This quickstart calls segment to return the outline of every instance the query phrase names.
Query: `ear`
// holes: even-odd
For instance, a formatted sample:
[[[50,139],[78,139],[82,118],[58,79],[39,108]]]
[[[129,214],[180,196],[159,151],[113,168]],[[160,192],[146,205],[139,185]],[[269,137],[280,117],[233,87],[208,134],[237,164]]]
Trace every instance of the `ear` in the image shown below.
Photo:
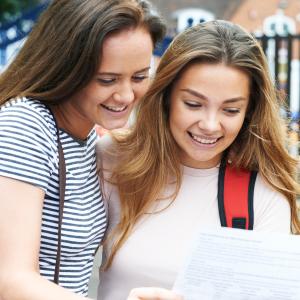
[[[237,154],[239,151],[238,143],[236,143],[236,139],[233,144],[227,149],[227,152],[225,158],[226,156],[226,162],[231,165],[234,165],[234,163],[237,159]]]

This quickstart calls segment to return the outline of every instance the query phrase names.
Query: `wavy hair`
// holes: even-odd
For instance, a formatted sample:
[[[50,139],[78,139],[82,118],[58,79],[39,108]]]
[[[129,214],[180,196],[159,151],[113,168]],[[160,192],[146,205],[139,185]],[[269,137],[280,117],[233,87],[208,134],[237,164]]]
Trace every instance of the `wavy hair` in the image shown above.
[[[297,215],[296,197],[299,193],[299,185],[296,178],[297,161],[290,156],[286,148],[286,134],[284,121],[280,116],[280,108],[282,104],[278,97],[270,76],[265,56],[258,42],[252,36],[239,26],[225,21],[214,21],[200,24],[187,30],[176,37],[163,56],[157,70],[156,76],[150,88],[138,106],[136,123],[128,134],[114,134],[119,161],[112,173],[112,182],[117,185],[121,203],[121,215],[120,222],[114,232],[114,242],[105,267],[109,267],[116,252],[122,245],[129,235],[134,225],[141,216],[146,213],[150,205],[159,198],[171,178],[175,178],[175,193],[169,196],[175,199],[181,184],[182,176],[177,144],[171,134],[169,123],[169,96],[173,85],[187,66],[196,62],[222,64],[239,69],[248,74],[250,81],[250,94],[249,107],[242,128],[234,142],[226,152],[236,167],[251,170],[257,170],[265,180],[276,190],[285,196],[291,207],[293,232],[299,232],[300,224]]]
[[[43,102],[57,104],[66,100],[88,84],[100,66],[103,41],[110,34],[131,28],[143,27],[150,33],[154,45],[163,38],[166,30],[165,24],[147,0],[53,0],[47,9],[41,16],[16,57],[8,67],[0,76],[0,105],[12,98],[25,96],[38,99]]]

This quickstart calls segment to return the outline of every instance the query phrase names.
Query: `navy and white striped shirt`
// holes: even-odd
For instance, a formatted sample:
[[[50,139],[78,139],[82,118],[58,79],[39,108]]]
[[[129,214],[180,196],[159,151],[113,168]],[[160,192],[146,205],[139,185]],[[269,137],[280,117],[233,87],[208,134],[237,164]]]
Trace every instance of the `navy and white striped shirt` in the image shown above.
[[[57,140],[55,123],[51,114],[44,104],[36,100],[23,98],[9,101],[0,108],[0,176],[9,177],[29,183],[41,188],[45,191],[42,220],[40,255],[40,274],[53,281],[56,258],[59,203],[58,160]],[[59,279],[60,285],[82,295],[87,295],[88,283],[91,273],[95,251],[102,239],[106,229],[107,223],[104,205],[100,190],[96,168],[96,159],[95,150],[96,134],[93,130],[85,141],[77,140],[64,131],[60,129],[59,134],[64,152],[66,167],[66,185],[62,230],[61,257],[60,277]]]

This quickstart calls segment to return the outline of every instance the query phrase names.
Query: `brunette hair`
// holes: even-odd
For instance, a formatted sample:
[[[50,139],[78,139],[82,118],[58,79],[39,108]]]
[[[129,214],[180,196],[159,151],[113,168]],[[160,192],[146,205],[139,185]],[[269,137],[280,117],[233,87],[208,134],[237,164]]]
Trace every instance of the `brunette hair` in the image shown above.
[[[147,0],[53,0],[49,6],[41,16],[16,57],[8,67],[0,76],[0,105],[12,98],[25,96],[38,99],[43,102],[55,104],[65,100],[86,86],[94,75],[100,64],[103,41],[109,34],[132,28],[143,27],[151,35],[154,45],[163,38],[166,28],[161,18]]]

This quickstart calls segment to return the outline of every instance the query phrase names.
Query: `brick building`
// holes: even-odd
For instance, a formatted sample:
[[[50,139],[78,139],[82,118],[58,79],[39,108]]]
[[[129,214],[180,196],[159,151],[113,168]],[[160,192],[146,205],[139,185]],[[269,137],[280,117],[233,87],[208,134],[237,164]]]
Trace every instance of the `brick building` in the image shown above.
[[[252,32],[262,32],[264,29],[264,24],[267,18],[273,15],[279,14],[277,9],[281,9],[285,16],[291,20],[295,29],[293,33],[300,33],[300,0],[151,0],[168,22],[170,32],[173,32],[177,25],[180,14],[190,9],[198,10],[201,16],[201,11],[211,13],[215,19],[221,19],[230,20],[241,25]],[[186,20],[186,25],[188,26],[188,20]]]
[[[257,0],[246,0],[240,5],[232,16],[230,20],[243,26],[252,32],[265,31],[263,26],[270,17],[271,16],[278,15],[278,19],[283,18],[279,15],[283,14],[287,22],[291,22],[289,29],[294,32],[288,32],[293,34],[300,33],[300,0],[287,0],[283,1],[275,0],[269,0],[265,1]],[[275,17],[272,19],[275,20]]]
[[[188,8],[198,8],[202,9],[207,10],[215,14],[217,19],[230,19],[231,17],[237,9],[245,0],[150,0],[162,13],[170,21],[170,16],[177,10]]]

